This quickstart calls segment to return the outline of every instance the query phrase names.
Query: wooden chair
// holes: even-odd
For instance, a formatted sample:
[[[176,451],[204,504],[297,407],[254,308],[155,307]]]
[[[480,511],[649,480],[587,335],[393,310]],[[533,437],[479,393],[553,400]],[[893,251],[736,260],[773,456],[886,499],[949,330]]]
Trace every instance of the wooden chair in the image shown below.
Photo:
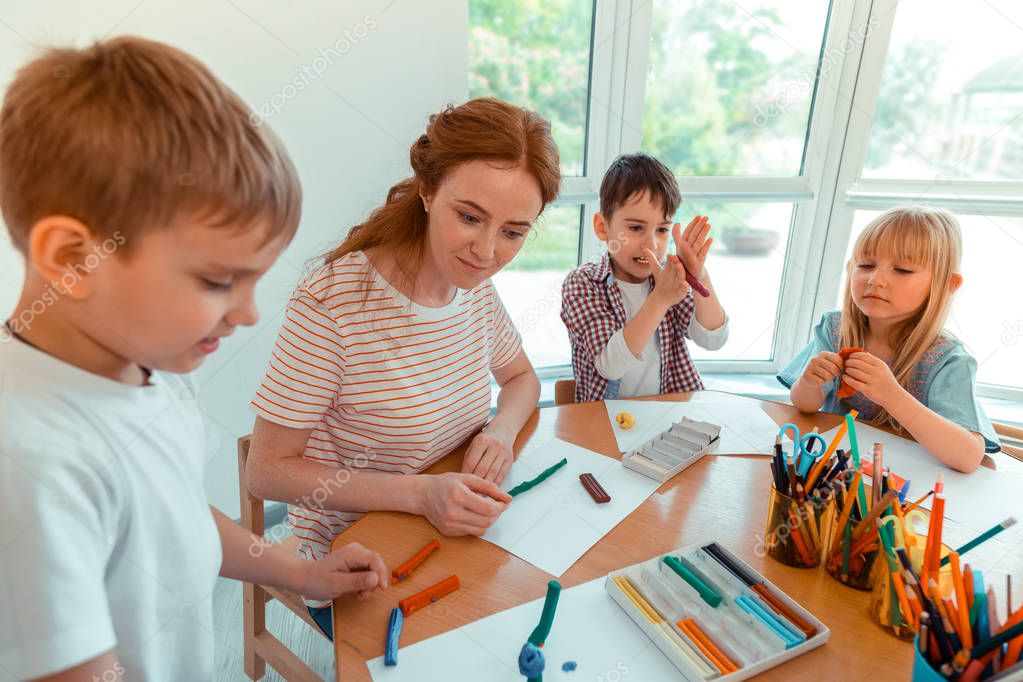
[[[575,402],[574,394],[576,383],[574,379],[560,379],[555,382],[554,391],[554,402],[556,406],[571,404]]]
[[[1012,426],[1005,424],[994,422],[993,425],[1001,443],[1002,451],[1017,459],[1023,460],[1023,428]]]
[[[317,634],[324,635],[312,619],[300,595],[279,588],[244,582],[243,587],[243,639],[244,669],[247,676],[253,680],[259,680],[264,676],[268,662],[283,677],[292,682],[322,682],[322,678],[313,671],[266,628],[266,603],[276,599],[310,625]],[[264,533],[264,501],[250,494],[246,484],[246,467],[251,437],[244,436],[238,439],[239,483],[242,525],[255,535],[262,537]],[[292,552],[297,552],[299,538],[290,536],[278,545]]]

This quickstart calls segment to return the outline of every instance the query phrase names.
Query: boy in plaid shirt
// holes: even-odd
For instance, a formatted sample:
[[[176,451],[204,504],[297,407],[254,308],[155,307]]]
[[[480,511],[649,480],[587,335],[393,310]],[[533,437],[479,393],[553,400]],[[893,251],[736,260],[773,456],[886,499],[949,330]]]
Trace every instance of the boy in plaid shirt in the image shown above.
[[[688,352],[685,336],[707,350],[717,350],[727,341],[728,321],[704,265],[712,239],[707,236],[711,227],[706,216],[696,216],[682,232],[680,223],[670,223],[682,199],[673,174],[659,161],[643,153],[619,156],[605,174],[600,189],[600,211],[594,215],[594,229],[599,239],[607,243],[609,251],[598,261],[584,264],[567,275],[562,291],[562,318],[569,332],[577,402],[699,390],[704,387]],[[693,296],[685,272],[694,273],[710,294]],[[676,245],[676,254],[667,254],[671,237]]]

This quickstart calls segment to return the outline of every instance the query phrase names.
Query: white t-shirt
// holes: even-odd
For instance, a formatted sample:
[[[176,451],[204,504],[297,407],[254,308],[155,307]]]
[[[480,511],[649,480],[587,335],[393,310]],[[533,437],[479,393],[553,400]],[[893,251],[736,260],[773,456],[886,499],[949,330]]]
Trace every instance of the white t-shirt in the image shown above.
[[[221,562],[219,535],[202,488],[205,440],[193,385],[183,377],[154,372],[147,387],[132,387],[88,373],[13,339],[0,345],[0,668],[18,679],[52,674],[116,649],[118,671],[125,680],[168,681],[213,679],[212,592]]]
[[[596,370],[607,380],[620,380],[618,396],[623,397],[654,395],[660,394],[661,359],[657,333],[653,333],[638,358],[632,354],[624,338],[624,329],[618,329],[595,361]],[[621,293],[627,322],[633,319],[649,296],[651,289],[649,281],[630,283],[616,278],[615,282]],[[687,335],[699,346],[708,350],[716,350],[723,346],[728,336],[728,319],[718,329],[708,330],[701,325],[694,314],[691,318]]]

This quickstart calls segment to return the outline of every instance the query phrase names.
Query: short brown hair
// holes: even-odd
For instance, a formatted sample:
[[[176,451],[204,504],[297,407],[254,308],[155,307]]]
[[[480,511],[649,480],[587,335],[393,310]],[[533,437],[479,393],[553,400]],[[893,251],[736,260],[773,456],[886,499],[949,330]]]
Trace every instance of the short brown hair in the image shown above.
[[[605,219],[609,219],[615,210],[621,207],[632,195],[648,193],[653,201],[660,201],[666,217],[673,217],[681,202],[681,195],[677,182],[668,168],[658,160],[642,152],[618,156],[605,173],[599,190],[600,210]]]
[[[118,37],[83,49],[51,48],[19,70],[6,93],[0,113],[0,208],[15,246],[25,253],[30,228],[45,216],[64,215],[80,220],[97,236],[108,237],[120,230],[130,247],[131,237],[190,217],[242,228],[265,223],[272,234],[295,230],[300,216],[301,192],[297,174],[282,144],[268,128],[255,124],[245,103],[196,59],[174,47],[135,37]]]

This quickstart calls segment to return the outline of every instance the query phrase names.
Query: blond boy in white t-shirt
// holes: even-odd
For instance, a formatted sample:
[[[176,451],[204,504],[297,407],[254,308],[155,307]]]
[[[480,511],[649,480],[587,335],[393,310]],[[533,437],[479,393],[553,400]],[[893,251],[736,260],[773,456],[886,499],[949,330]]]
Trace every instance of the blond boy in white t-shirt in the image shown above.
[[[269,547],[206,503],[203,491],[204,437],[193,384],[181,375],[196,369],[237,326],[255,324],[254,285],[289,242],[299,221],[301,195],[295,170],[270,130],[254,125],[243,102],[196,60],[169,46],[135,38],[118,38],[83,49],[51,49],[21,69],[7,90],[0,116],[0,207],[13,244],[26,258],[21,297],[0,332],[0,649],[0,669],[14,677],[54,680],[204,680],[213,678],[212,591],[216,575],[276,585],[319,599],[388,586],[386,569],[379,555],[353,543],[313,563]]]

